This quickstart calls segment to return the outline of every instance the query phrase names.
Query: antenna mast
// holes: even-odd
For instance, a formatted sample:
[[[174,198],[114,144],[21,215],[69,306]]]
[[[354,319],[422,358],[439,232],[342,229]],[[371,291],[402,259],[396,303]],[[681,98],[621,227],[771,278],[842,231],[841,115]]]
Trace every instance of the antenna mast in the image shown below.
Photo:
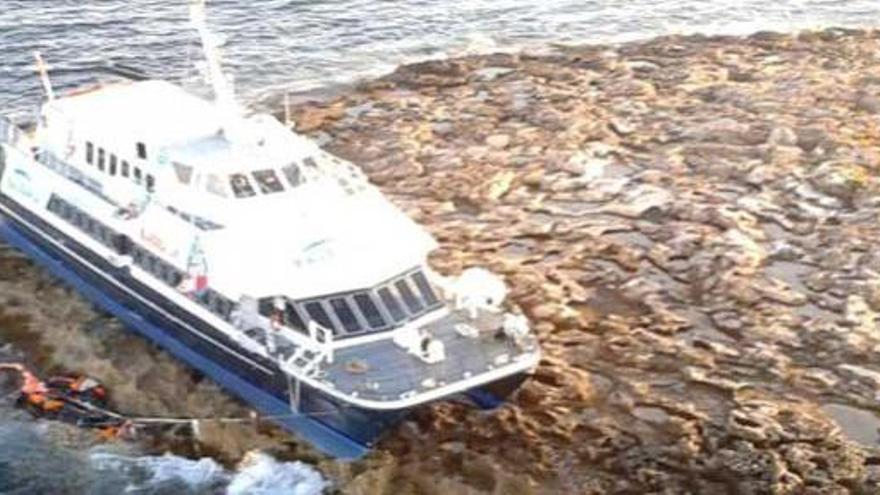
[[[234,89],[230,80],[226,78],[222,70],[219,43],[218,38],[210,32],[207,23],[205,11],[206,0],[192,0],[190,12],[191,22],[199,34],[207,62],[208,76],[214,92],[217,103],[230,118],[241,116],[242,111],[235,99]]]
[[[35,51],[34,55],[36,62],[36,68],[38,73],[45,93],[49,101],[55,100],[55,94],[48,73],[48,67],[39,51]]]

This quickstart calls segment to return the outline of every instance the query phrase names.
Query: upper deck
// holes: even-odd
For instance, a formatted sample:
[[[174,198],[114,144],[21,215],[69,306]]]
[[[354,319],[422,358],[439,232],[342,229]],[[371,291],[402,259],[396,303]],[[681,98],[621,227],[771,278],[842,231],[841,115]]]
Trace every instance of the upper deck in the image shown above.
[[[144,143],[153,148],[185,142],[213,135],[220,131],[222,121],[220,113],[213,103],[190,93],[182,88],[169,82],[160,80],[148,80],[135,82],[122,82],[77,90],[45,103],[44,112],[51,123],[80,134],[85,133],[115,141],[123,141]],[[51,122],[57,118],[61,122]]]

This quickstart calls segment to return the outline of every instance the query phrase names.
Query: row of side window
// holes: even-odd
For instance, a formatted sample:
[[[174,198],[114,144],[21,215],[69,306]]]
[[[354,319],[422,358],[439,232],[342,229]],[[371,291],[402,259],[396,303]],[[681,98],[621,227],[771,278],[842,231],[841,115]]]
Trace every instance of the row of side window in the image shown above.
[[[127,237],[119,234],[108,227],[78,207],[54,195],[50,199],[48,207],[49,210],[78,228],[95,240],[118,253],[122,254],[127,248]]]
[[[176,289],[183,281],[185,274],[170,264],[159,258],[139,245],[134,245],[131,252],[133,262],[166,284]],[[230,300],[213,289],[207,288],[199,294],[196,300],[203,306],[225,320],[229,320],[235,305]]]
[[[182,282],[184,275],[181,271],[171,265],[137,244],[133,244],[127,236],[117,233],[79,208],[53,194],[47,207],[50,211],[74,225],[94,239],[121,255],[131,255],[134,263],[171,287],[177,288]],[[200,293],[197,301],[205,307],[222,318],[228,321],[234,308],[232,301],[212,289],[208,288]]]
[[[155,185],[155,179],[153,175],[148,173],[144,174],[140,167],[131,167],[128,161],[119,159],[116,154],[108,153],[103,147],[97,147],[91,142],[86,142],[85,153],[85,160],[87,164],[96,166],[98,171],[106,173],[111,176],[120,176],[124,178],[130,178],[139,185],[143,183],[149,192],[153,192]],[[145,148],[142,150],[143,143],[138,143],[138,156],[145,160],[146,155]]]
[[[405,321],[415,319],[440,305],[440,301],[423,272],[417,271],[400,277],[371,291],[342,294],[300,302],[286,301],[283,321],[286,326],[305,332],[307,327],[306,321],[311,320],[333,331],[334,335],[345,337],[386,330],[397,326]],[[260,313],[269,318],[275,310],[273,297],[260,300]]]

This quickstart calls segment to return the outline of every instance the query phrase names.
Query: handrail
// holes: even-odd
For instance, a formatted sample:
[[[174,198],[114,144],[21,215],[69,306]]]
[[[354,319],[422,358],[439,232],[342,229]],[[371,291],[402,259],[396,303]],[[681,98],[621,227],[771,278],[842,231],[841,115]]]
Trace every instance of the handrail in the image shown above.
[[[312,340],[322,347],[326,356],[327,362],[332,364],[334,358],[333,339],[334,339],[332,331],[312,320],[309,320],[308,327],[310,336]]]

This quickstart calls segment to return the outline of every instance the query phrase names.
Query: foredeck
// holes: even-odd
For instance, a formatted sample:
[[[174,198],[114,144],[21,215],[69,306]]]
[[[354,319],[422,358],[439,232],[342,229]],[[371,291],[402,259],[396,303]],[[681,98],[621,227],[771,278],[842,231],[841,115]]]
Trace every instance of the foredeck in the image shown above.
[[[476,321],[469,320],[464,314],[451,313],[438,321],[426,326],[432,337],[443,342],[446,356],[444,360],[431,364],[389,339],[337,350],[332,364],[325,364],[321,367],[324,380],[330,383],[340,392],[360,398],[385,402],[408,398],[447,385],[477,377],[533,354],[537,344],[532,337],[519,345],[502,333],[500,315],[484,314]],[[456,330],[456,324],[467,324],[482,330],[476,337],[460,335]]]

